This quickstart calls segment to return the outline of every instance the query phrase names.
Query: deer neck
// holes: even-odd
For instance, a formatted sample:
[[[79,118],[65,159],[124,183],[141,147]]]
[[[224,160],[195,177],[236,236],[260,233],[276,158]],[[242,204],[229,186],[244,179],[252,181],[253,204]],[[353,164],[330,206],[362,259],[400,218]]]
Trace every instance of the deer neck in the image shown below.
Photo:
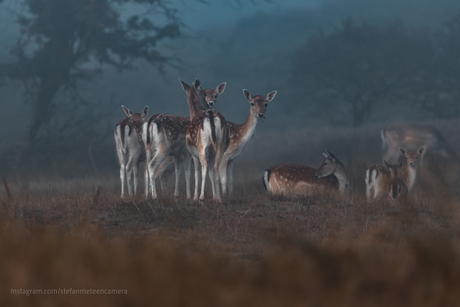
[[[199,106],[199,99],[198,95],[193,88],[194,87],[190,87],[189,91],[187,93],[187,102],[189,106],[190,116],[190,120],[193,120],[194,116],[195,117],[202,112],[202,111]]]
[[[348,189],[349,185],[349,184],[347,176],[345,169],[342,165],[338,165],[336,170],[334,173],[334,174],[338,180],[340,193],[341,192],[345,192]]]
[[[238,134],[234,136],[236,140],[236,143],[241,147],[243,146],[251,140],[255,132],[256,127],[258,123],[258,119],[253,115],[251,111],[250,112],[250,113],[246,121],[246,122],[241,125],[239,125]]]
[[[410,167],[408,164],[407,167],[401,172],[401,176],[400,177],[406,184],[406,185],[410,191],[415,182],[416,176],[416,168],[414,167]]]

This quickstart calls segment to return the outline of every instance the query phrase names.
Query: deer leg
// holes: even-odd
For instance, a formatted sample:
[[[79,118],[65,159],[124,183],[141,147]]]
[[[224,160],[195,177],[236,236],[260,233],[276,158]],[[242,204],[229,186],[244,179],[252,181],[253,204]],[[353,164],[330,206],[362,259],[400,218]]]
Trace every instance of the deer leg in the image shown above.
[[[187,199],[190,199],[190,175],[191,161],[191,157],[187,154],[186,153],[185,160],[185,172],[186,190],[186,195]]]
[[[150,183],[150,187],[152,194],[152,198],[155,199],[157,198],[156,184],[155,179],[155,174],[158,167],[164,160],[168,155],[168,153],[163,151],[164,150],[159,149],[155,154],[151,161],[150,161],[148,166]]]
[[[151,155],[150,150],[146,150],[146,154],[145,171],[144,175],[145,181],[144,192],[145,198],[148,198],[149,194],[149,164],[151,160]]]
[[[137,165],[137,163],[136,159],[139,157],[135,156],[130,156],[130,157],[127,164],[126,165],[126,171],[127,177],[128,191],[130,196],[133,196],[133,168],[136,163]]]
[[[197,157],[193,156],[193,159],[195,171],[195,185],[194,196],[194,200],[197,201],[198,199],[198,192],[199,174],[199,169],[200,161]]]
[[[201,189],[200,200],[204,200],[204,194],[206,177],[207,169],[207,161],[205,157],[205,155],[203,152],[202,158],[200,155],[200,161],[202,168],[201,174],[202,176],[201,180],[202,182]]]
[[[208,171],[209,176],[211,183],[211,185],[213,197],[214,200],[216,197],[216,191],[215,176],[215,172],[213,168],[209,168]],[[215,161],[210,160],[208,163],[210,164],[208,165],[212,165],[215,163],[211,163]]]
[[[182,162],[180,158],[176,156],[174,156],[174,160],[175,176],[175,188],[174,195],[176,198],[179,194],[179,178],[181,170]]]
[[[227,179],[228,191],[230,197],[233,193],[233,160],[231,160],[228,162],[227,171]]]
[[[228,160],[224,158],[221,163],[219,169],[220,167],[219,173],[220,171],[220,177],[222,188],[222,195],[225,195],[227,192],[227,168]]]
[[[134,185],[134,196],[137,192],[138,186],[138,174],[139,162],[135,162],[137,163],[134,163],[133,168]]]
[[[120,152],[119,154],[120,168],[120,172],[121,190],[121,198],[124,198],[124,194],[125,186],[124,188],[125,182],[125,164],[123,155]]]

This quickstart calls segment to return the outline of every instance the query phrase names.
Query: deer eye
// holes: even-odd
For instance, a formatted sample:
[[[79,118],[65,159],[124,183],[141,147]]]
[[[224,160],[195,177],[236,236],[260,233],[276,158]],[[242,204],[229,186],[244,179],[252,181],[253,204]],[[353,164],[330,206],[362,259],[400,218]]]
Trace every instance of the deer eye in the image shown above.
[[[218,95],[217,94],[213,97],[216,98],[217,98]]]
[[[251,103],[251,106],[254,106],[254,103]]]
[[[327,166],[329,164],[326,162],[325,161],[324,166]]]
[[[264,105],[266,108],[268,104],[266,104]]]

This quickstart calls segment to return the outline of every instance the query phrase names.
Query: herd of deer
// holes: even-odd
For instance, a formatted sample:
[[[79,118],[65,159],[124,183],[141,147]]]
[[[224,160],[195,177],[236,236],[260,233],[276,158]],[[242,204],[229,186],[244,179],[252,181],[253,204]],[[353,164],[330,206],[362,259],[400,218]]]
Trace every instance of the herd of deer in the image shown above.
[[[191,85],[179,80],[187,95],[190,117],[183,117],[166,114],[155,114],[148,117],[149,108],[145,107],[142,113],[134,113],[124,106],[122,107],[127,116],[116,125],[114,134],[120,166],[121,197],[124,197],[126,175],[129,195],[136,194],[138,186],[138,173],[140,161],[146,160],[145,182],[145,196],[157,197],[155,179],[159,178],[163,192],[168,178],[175,171],[175,196],[179,195],[179,176],[185,162],[186,197],[190,198],[190,170],[192,158],[195,166],[195,183],[194,200],[198,200],[199,165],[201,165],[201,190],[199,199],[203,201],[207,171],[209,175],[214,199],[220,200],[219,182],[222,187],[222,194],[233,193],[233,162],[254,135],[258,121],[264,119],[268,103],[273,100],[277,92],[273,91],[264,96],[252,96],[248,90],[242,90],[250,105],[249,117],[244,124],[237,124],[226,121],[222,114],[213,110],[218,96],[224,92],[227,83],[220,83],[216,89],[202,89],[200,80],[196,79]],[[392,200],[404,199],[414,186],[418,165],[427,151],[431,151],[445,157],[449,155],[445,141],[435,127],[402,123],[392,125],[380,131],[384,150],[384,165],[375,165],[368,169],[365,176],[367,199],[371,200],[388,196]],[[267,191],[273,194],[308,194],[336,188],[341,192],[346,192],[349,186],[346,169],[333,153],[325,150],[323,163],[318,169],[298,164],[281,164],[266,170],[263,176],[263,183]],[[404,168],[402,160],[406,160]]]

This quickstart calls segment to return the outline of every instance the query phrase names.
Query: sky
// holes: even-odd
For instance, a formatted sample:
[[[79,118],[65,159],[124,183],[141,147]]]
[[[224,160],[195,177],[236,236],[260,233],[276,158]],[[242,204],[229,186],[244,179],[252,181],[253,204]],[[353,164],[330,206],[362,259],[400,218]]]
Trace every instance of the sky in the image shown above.
[[[151,113],[169,113],[186,116],[188,112],[183,91],[178,80],[180,78],[189,83],[198,77],[205,87],[214,87],[224,81],[229,83],[217,107],[229,120],[240,123],[246,119],[249,107],[242,94],[242,89],[247,88],[251,93],[263,95],[273,90],[279,90],[266,117],[273,120],[267,127],[276,127],[273,122],[290,119],[284,108],[289,103],[290,95],[287,85],[292,67],[292,60],[310,33],[321,27],[329,28],[349,15],[361,20],[389,20],[398,19],[414,25],[434,24],[447,14],[459,8],[458,0],[296,0],[247,1],[239,0],[210,0],[206,1],[178,0],[169,2],[180,12],[179,17],[186,26],[181,37],[170,42],[185,64],[179,69],[167,69],[167,74],[163,77],[152,67],[140,64],[137,69],[120,73],[108,69],[92,83],[82,85],[81,90],[83,96],[90,101],[113,105],[117,108],[111,121],[116,122],[125,115],[119,105],[124,104],[139,112],[145,105],[151,105]],[[0,63],[8,60],[8,47],[14,44],[17,31],[14,12],[23,10],[16,0],[5,0],[0,6]],[[0,104],[6,104],[0,117],[0,122],[7,123],[10,118],[27,118],[29,105],[23,104],[22,92],[13,85],[8,88],[0,88]],[[0,138],[5,137],[7,129],[0,129]],[[300,123],[306,121],[301,117],[297,117]]]

